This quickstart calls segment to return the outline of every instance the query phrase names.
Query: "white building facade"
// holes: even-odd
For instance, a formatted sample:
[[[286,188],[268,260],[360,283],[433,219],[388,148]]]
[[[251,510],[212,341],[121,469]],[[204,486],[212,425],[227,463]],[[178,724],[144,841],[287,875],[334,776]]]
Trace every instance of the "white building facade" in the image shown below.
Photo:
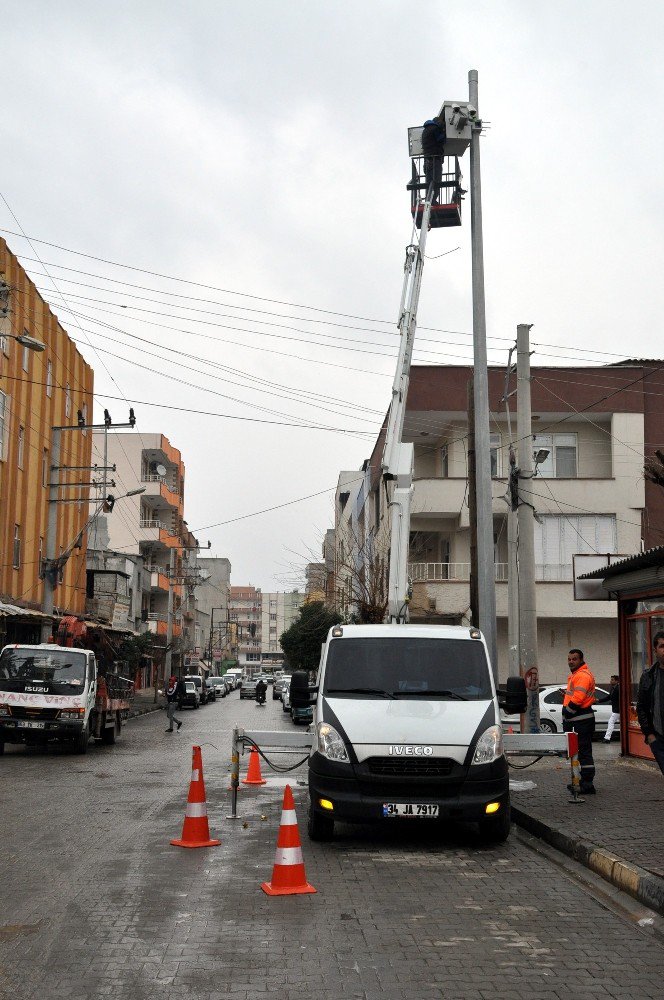
[[[531,386],[533,414],[533,449],[550,452],[533,479],[520,484],[522,502],[532,503],[537,515],[535,526],[539,670],[541,683],[563,681],[567,673],[567,651],[572,647],[582,648],[598,679],[607,680],[617,669],[615,605],[607,602],[576,602],[573,590],[573,556],[588,553],[614,554],[640,551],[647,512],[643,465],[647,451],[644,431],[647,405],[642,388],[622,388],[638,381],[638,364],[635,372],[628,368],[533,368]],[[412,621],[470,624],[470,523],[468,499],[468,427],[466,401],[471,368],[430,366],[413,368],[403,438],[413,442],[415,454],[409,568],[414,589],[409,613]],[[349,546],[355,559],[361,561],[368,534],[374,536],[381,552],[389,550],[388,495],[380,477],[382,433],[368,462],[368,473],[358,484],[358,474],[342,473],[337,491],[335,533],[338,571],[335,583],[338,600],[347,601],[350,591]],[[492,495],[499,673],[502,681],[508,674],[507,623],[508,619],[507,482],[510,437],[503,402],[504,372],[490,369]],[[516,444],[516,416],[512,414],[512,439]]]

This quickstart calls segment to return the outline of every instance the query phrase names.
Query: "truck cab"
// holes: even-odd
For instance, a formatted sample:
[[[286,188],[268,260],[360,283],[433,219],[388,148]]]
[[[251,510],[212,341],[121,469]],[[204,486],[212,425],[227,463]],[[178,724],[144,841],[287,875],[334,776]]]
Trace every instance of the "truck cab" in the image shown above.
[[[500,842],[510,834],[509,772],[503,748],[498,701],[485,640],[477,628],[398,624],[379,625],[339,625],[331,629],[323,648],[315,692],[313,745],[309,761],[309,834],[314,841],[332,838],[335,821],[388,823],[401,817],[420,821],[470,820],[478,823],[484,840]],[[306,675],[292,675],[291,702],[306,700]]]
[[[134,684],[114,675],[100,676],[95,656],[91,650],[47,644],[31,645],[6,645],[0,654],[0,754],[4,751],[5,743],[44,745],[51,742],[68,742],[77,753],[86,753],[90,737],[95,737],[105,743],[114,743],[128,712]]]

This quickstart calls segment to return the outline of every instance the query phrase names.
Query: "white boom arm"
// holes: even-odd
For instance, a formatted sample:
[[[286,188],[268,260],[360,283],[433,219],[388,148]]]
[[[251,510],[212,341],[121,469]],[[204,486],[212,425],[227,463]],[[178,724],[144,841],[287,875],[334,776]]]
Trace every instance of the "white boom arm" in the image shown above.
[[[411,587],[407,572],[414,457],[413,443],[403,443],[402,437],[419,298],[432,199],[434,190],[430,184],[423,207],[419,242],[408,247],[406,253],[405,271],[399,319],[400,344],[381,466],[384,481],[392,480],[396,484],[390,501],[391,519],[387,620],[392,623],[407,622]]]

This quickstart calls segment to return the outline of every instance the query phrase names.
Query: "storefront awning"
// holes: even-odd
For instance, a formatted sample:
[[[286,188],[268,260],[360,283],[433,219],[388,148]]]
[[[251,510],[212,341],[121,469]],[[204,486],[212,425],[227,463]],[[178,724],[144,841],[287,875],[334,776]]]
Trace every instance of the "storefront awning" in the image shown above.
[[[4,603],[0,603],[0,617],[15,617],[53,620],[53,616],[49,615],[37,610],[25,608]]]

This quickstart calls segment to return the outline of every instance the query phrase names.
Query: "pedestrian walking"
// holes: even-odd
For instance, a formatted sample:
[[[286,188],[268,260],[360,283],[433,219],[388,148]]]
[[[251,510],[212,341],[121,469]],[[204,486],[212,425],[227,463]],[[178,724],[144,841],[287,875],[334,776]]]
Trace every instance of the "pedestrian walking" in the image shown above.
[[[181,688],[184,688],[184,682],[180,679],[179,681],[175,676],[171,676],[166,687],[165,693],[167,701],[167,707],[169,726],[165,731],[168,732],[173,732],[173,724],[176,723],[178,732],[183,723],[175,717],[175,712],[178,702],[181,697]]]
[[[655,660],[651,667],[645,670],[640,681],[637,699],[637,716],[645,740],[664,775],[664,631],[658,631],[653,638]]]
[[[581,773],[580,791],[584,794],[595,794],[596,789],[594,785],[595,769],[592,750],[592,739],[595,728],[595,717],[592,706],[595,701],[595,681],[593,675],[585,661],[583,651],[576,648],[568,652],[568,664],[570,671],[563,703],[563,728],[566,733],[572,731],[578,734],[578,754]],[[572,785],[568,785],[569,791],[573,790]]]
[[[612,710],[610,715],[604,740],[605,743],[610,743],[611,741],[614,729],[620,718],[620,699],[619,678],[616,674],[611,676],[611,688],[610,693]]]

